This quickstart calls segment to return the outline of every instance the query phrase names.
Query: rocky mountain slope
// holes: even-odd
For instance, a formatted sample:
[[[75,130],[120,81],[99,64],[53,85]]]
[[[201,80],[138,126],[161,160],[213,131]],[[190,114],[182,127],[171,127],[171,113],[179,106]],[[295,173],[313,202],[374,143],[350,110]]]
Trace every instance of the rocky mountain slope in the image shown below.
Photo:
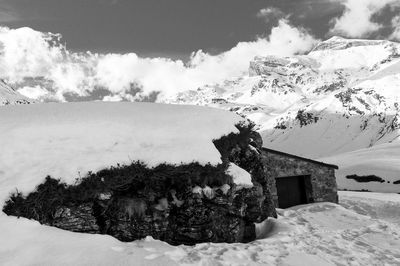
[[[250,64],[248,75],[233,78],[220,84],[213,84],[199,88],[195,91],[185,91],[166,101],[172,103],[207,105],[230,110],[250,118],[259,125],[259,130],[267,147],[313,158],[324,158],[327,162],[339,164],[339,187],[347,182],[340,182],[351,174],[383,174],[370,165],[381,165],[374,156],[372,147],[382,145],[390,146],[400,141],[400,44],[388,41],[356,40],[334,37],[326,41],[322,42],[307,54],[290,57],[257,57]],[[391,166],[385,172],[383,179],[400,192],[400,186],[393,185],[400,177],[400,160],[392,157]],[[364,154],[369,154],[370,160],[362,161],[355,169],[352,163],[344,165],[340,155],[362,149]],[[379,190],[374,182],[360,184],[353,180],[358,184],[354,188]],[[346,159],[352,161],[357,161],[356,155]],[[368,165],[368,173],[362,170]]]
[[[33,103],[33,100],[30,99],[22,95],[16,91],[2,80],[0,80],[0,106],[5,105],[11,105],[26,104]]]

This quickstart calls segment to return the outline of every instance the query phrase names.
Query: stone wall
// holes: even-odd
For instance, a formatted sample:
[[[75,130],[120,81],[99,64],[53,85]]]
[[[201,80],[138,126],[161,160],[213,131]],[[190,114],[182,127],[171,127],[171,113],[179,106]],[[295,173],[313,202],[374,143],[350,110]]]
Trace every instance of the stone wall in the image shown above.
[[[263,149],[262,154],[262,160],[265,167],[265,174],[269,184],[269,188],[271,192],[275,205],[278,206],[278,198],[275,178],[293,176],[310,175],[311,187],[309,191],[310,195],[307,195],[309,202],[331,202],[338,203],[337,186],[335,175],[335,168],[325,164],[321,164],[305,159],[297,158],[294,156],[286,155],[278,152],[274,152],[267,149]]]

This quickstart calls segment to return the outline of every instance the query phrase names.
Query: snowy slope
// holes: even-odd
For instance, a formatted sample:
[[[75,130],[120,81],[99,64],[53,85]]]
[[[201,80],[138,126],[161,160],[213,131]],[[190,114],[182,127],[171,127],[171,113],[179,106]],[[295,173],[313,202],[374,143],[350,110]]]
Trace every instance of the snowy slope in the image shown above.
[[[174,103],[186,103],[211,106],[233,111],[245,116],[257,123],[266,147],[316,159],[327,157],[336,156],[332,162],[337,162],[340,168],[347,169],[342,173],[349,173],[357,168],[345,163],[348,157],[339,158],[341,154],[388,143],[396,143],[400,141],[400,43],[385,41],[362,40],[334,37],[319,44],[307,54],[288,57],[278,57],[274,56],[256,57],[250,64],[248,75],[234,77],[219,84],[211,84],[194,91],[183,92],[166,101]],[[389,171],[400,171],[400,165],[393,164]],[[396,177],[390,174],[382,177],[390,180]],[[377,165],[376,171],[368,167],[371,172],[381,172]],[[400,193],[400,186],[392,186]],[[373,156],[374,149],[369,153]],[[358,169],[353,174],[359,173]]]
[[[381,192],[387,192],[400,193],[400,142],[396,142],[394,143],[387,143],[374,146],[370,148],[361,149],[320,159],[324,161],[341,166],[336,175],[339,189],[360,190],[365,190]],[[355,174],[362,176],[374,175],[383,179],[382,181],[361,183],[346,177]]]
[[[9,105],[26,104],[33,103],[33,101],[26,97],[22,95],[9,86],[2,80],[0,80],[0,106],[5,105]]]

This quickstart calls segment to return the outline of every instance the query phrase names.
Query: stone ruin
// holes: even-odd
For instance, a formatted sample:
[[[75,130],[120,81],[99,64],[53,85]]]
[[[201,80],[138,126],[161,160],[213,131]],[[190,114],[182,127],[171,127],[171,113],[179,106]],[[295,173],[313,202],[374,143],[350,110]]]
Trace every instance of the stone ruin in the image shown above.
[[[261,152],[262,141],[259,135],[249,126],[237,126],[241,133],[227,135],[213,142],[221,154],[222,163],[216,166],[199,164],[195,163],[177,166],[164,164],[150,169],[140,162],[135,162],[130,165],[114,167],[90,174],[80,179],[73,185],[67,185],[49,176],[36,190],[26,196],[19,193],[13,194],[2,210],[7,214],[36,220],[43,224],[75,232],[110,235],[122,241],[132,241],[150,236],[174,245],[183,244],[191,245],[203,242],[248,242],[256,239],[255,223],[259,223],[270,217],[276,217],[273,199],[269,190],[270,183],[264,176],[266,169],[262,163]],[[241,187],[234,183],[232,176],[227,174],[227,166],[233,163],[250,173],[253,187]]]

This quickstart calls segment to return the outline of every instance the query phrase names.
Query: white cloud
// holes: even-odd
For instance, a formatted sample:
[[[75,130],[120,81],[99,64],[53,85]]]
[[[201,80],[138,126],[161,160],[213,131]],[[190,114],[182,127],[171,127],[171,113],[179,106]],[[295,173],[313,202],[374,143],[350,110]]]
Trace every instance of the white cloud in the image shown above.
[[[392,19],[392,26],[394,30],[392,34],[391,34],[389,38],[395,40],[400,41],[400,14]]]
[[[275,19],[280,19],[286,17],[287,17],[279,8],[273,7],[266,7],[268,8],[264,8],[259,11],[256,16],[259,18],[263,19],[266,23],[268,23]]]
[[[19,93],[29,98],[33,99],[37,99],[44,96],[48,94],[48,91],[44,89],[37,85],[32,87],[26,86],[19,89],[18,90]]]
[[[149,94],[154,91],[160,91],[162,96],[170,95],[183,90],[196,89],[200,86],[211,83],[220,82],[226,79],[247,72],[249,63],[255,56],[272,54],[285,56],[308,51],[317,41],[303,29],[292,27],[286,20],[282,19],[268,37],[260,37],[255,41],[241,42],[231,49],[218,55],[211,55],[200,50],[192,54],[190,61],[186,64],[179,60],[172,60],[168,58],[141,58],[134,53],[122,54],[108,54],[74,53],[66,50],[64,46],[60,45],[60,35],[40,32],[27,28],[12,29],[6,28],[0,28],[0,76],[13,84],[24,84],[24,78],[34,79],[39,78],[46,80],[52,87],[47,96],[53,98],[64,100],[64,93],[73,93],[80,96],[87,96],[97,85],[110,91],[115,95],[122,95],[125,99],[133,83],[139,84],[142,88],[144,94]],[[30,91],[26,86],[22,91],[34,97],[42,97],[44,88],[32,86]]]
[[[371,34],[381,29],[384,26],[379,23],[372,21],[373,15],[381,11],[385,6],[390,5],[398,5],[398,0],[344,0],[342,2],[345,7],[345,10],[342,16],[335,18],[332,22],[333,25],[330,31],[331,34],[337,34],[348,37],[367,37]]]
[[[1,53],[0,68],[1,74],[14,81],[20,81],[26,76],[43,76],[47,74],[51,68],[63,60],[62,48],[55,46],[51,46],[49,43],[54,35],[38,32],[26,27],[17,29],[15,30],[2,27],[0,29],[0,41]]]

